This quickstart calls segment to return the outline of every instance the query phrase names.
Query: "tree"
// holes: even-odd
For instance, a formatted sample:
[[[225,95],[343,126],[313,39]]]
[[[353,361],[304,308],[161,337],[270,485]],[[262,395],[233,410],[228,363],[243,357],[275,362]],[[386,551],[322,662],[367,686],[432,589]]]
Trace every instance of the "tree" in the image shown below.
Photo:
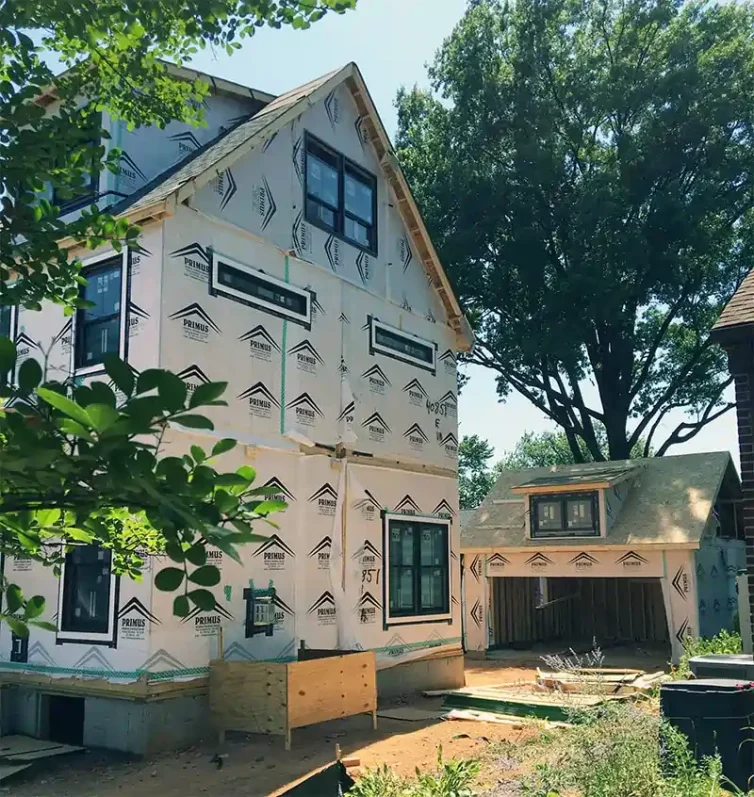
[[[497,474],[500,470],[514,470],[539,467],[547,467],[595,461],[588,447],[580,439],[581,456],[578,461],[574,456],[564,430],[557,431],[525,432],[510,452],[506,452],[502,460],[495,466]],[[603,429],[598,428],[597,433],[599,445],[603,453],[602,459],[607,459],[607,439]],[[645,446],[644,440],[639,440],[631,454],[631,458],[640,458],[644,456]]]
[[[493,447],[485,440],[476,435],[462,437],[458,450],[458,470],[459,500],[461,509],[473,509],[480,505],[494,483],[495,475],[488,464],[494,453]]]
[[[71,222],[59,219],[59,209],[41,195],[47,182],[63,200],[84,192],[93,172],[118,169],[120,152],[91,144],[103,110],[131,125],[164,125],[174,119],[202,125],[203,99],[210,88],[205,82],[177,80],[164,59],[181,63],[205,46],[232,50],[260,26],[306,28],[330,11],[342,13],[357,0],[196,0],[82,0],[74,8],[63,0],[8,0],[0,6],[0,304],[39,309],[44,301],[58,302],[70,316],[80,305],[81,261],[70,254],[73,245],[94,248],[108,242],[118,250],[124,245],[138,247],[139,229],[92,206]],[[112,356],[105,364],[109,380],[81,386],[48,382],[39,363],[27,359],[18,368],[16,346],[6,338],[0,339],[0,551],[6,555],[24,554],[57,568],[67,546],[75,542],[97,543],[112,550],[115,570],[139,578],[144,553],[165,552],[176,564],[157,573],[155,586],[168,591],[183,589],[174,601],[174,613],[185,617],[192,603],[202,611],[215,607],[210,587],[219,582],[219,571],[207,563],[206,546],[214,545],[238,560],[236,546],[256,539],[250,524],[285,506],[266,497],[274,488],[253,488],[254,470],[245,466],[232,473],[217,472],[214,458],[236,446],[233,440],[219,440],[209,453],[194,445],[184,457],[164,456],[161,445],[167,427],[176,423],[188,429],[213,429],[210,421],[199,413],[203,407],[221,405],[225,383],[209,383],[188,395],[185,384],[174,374],[155,368],[135,375],[127,364]],[[24,596],[16,584],[0,583],[5,598],[2,616],[19,635],[27,633],[27,623],[43,624],[44,599]],[[54,114],[34,100],[53,89]],[[56,54],[67,70],[56,77],[47,63]]]
[[[434,240],[476,329],[477,345],[469,360],[495,371],[501,400],[515,389],[562,428],[575,461],[584,460],[584,445],[593,459],[625,459],[640,440],[658,455],[689,439],[733,407],[722,396],[730,381],[722,351],[708,341],[709,328],[752,263],[754,219],[754,39],[754,8],[750,3],[680,3],[670,0],[521,0],[515,3],[475,0],[439,51],[429,72],[433,91],[400,91],[398,98],[398,152]],[[686,414],[664,439],[658,437],[661,424],[674,409]],[[597,431],[600,423],[606,431],[607,448],[601,447]]]

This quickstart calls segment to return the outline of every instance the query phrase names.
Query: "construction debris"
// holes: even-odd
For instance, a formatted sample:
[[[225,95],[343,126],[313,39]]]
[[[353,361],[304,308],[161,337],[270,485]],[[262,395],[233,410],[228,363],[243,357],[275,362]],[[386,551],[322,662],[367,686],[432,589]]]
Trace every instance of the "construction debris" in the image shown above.
[[[669,677],[663,672],[647,673],[641,670],[595,669],[578,669],[562,672],[548,672],[537,669],[537,683],[545,688],[556,691],[570,693],[614,695],[628,695],[645,694]]]
[[[32,766],[34,762],[56,756],[82,751],[86,748],[45,740],[41,740],[19,735],[0,736],[0,783],[5,780]]]
[[[443,708],[452,709],[474,710],[501,715],[513,715],[519,717],[530,717],[558,722],[566,722],[573,710],[593,707],[609,700],[624,700],[624,696],[602,695],[591,695],[575,693],[565,694],[528,684],[520,687],[505,684],[499,686],[469,687],[448,692],[444,697]]]

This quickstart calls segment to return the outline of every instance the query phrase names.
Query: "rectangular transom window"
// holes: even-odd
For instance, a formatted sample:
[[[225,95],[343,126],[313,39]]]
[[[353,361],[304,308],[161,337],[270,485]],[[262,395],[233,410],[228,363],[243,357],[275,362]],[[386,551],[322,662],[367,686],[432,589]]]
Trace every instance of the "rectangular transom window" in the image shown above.
[[[387,325],[373,318],[370,327],[370,353],[379,353],[417,366],[430,371],[434,373],[436,366],[436,344],[414,335]]]
[[[331,148],[307,134],[306,140],[305,189],[306,220],[373,254],[377,254],[377,185],[375,177]]]
[[[66,554],[60,581],[60,593],[58,610],[59,622],[58,640],[63,641],[112,642],[114,637],[115,587],[115,576],[111,573],[111,551],[92,545],[79,545]]]
[[[215,293],[309,327],[311,322],[312,293],[221,255],[213,254],[213,264],[211,276],[211,290]]]
[[[126,281],[124,273],[125,254],[116,254],[85,265],[82,273],[88,283],[80,287],[80,296],[93,305],[77,310],[75,328],[74,367],[77,373],[100,369],[106,354],[115,354],[125,359],[125,329]]]
[[[531,496],[531,528],[533,537],[576,537],[599,536],[600,532],[599,523],[598,494],[595,492],[558,495]]]
[[[386,625],[411,622],[424,622],[450,619],[450,521],[417,519],[404,515],[385,515],[385,621]]]

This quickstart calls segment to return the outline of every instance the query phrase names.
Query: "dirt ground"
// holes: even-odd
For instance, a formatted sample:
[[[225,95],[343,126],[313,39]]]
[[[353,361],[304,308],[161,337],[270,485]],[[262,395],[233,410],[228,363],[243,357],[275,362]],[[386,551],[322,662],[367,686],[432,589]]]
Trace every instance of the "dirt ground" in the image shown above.
[[[359,758],[363,769],[386,763],[404,775],[413,774],[416,767],[430,770],[436,762],[438,745],[442,745],[444,758],[481,757],[490,744],[502,741],[516,741],[528,732],[507,725],[473,722],[447,722],[439,719],[415,722],[379,718],[377,731],[372,730],[370,716],[357,716],[293,731],[293,751],[285,753],[281,738],[228,733],[222,769],[210,762],[217,748],[211,743],[174,753],[136,761],[95,751],[49,761],[46,767],[37,766],[29,777],[20,776],[0,791],[18,797],[144,797],[149,794],[164,797],[202,797],[207,794],[228,797],[263,797],[334,759],[334,745],[339,743],[345,756]],[[529,681],[534,678],[534,669],[510,667],[500,662],[468,661],[466,673],[467,685]],[[433,711],[440,711],[441,698],[412,697],[409,705]]]
[[[212,743],[173,753],[136,761],[94,751],[59,759],[51,759],[45,768],[35,767],[32,776],[18,778],[0,790],[0,794],[12,794],[17,797],[140,797],[153,794],[162,797],[264,797],[334,759],[335,743],[340,744],[344,756],[359,758],[363,769],[386,763],[403,775],[413,775],[415,768],[430,769],[435,766],[438,745],[442,745],[444,758],[484,758],[491,744],[504,741],[516,743],[536,731],[495,723],[425,720],[419,722],[379,718],[377,732],[371,729],[371,716],[361,715],[293,731],[293,750],[285,753],[281,738],[229,733],[224,751],[227,755],[220,770],[210,760],[217,751]],[[498,683],[520,683],[535,680],[536,660],[515,661],[467,660],[466,681],[468,686]],[[400,703],[439,712],[442,699],[416,696]],[[492,786],[495,779],[492,769],[483,769],[479,784],[483,790]]]

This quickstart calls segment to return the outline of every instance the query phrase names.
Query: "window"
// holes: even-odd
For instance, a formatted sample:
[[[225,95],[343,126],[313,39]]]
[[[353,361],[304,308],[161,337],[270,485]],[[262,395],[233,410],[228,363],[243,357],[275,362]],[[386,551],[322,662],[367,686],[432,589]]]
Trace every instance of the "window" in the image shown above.
[[[387,554],[385,582],[386,600],[385,623],[389,624],[422,621],[446,620],[450,618],[449,521],[429,521],[417,520],[405,515],[385,515],[386,537],[385,550]]]
[[[376,254],[377,248],[376,210],[377,202],[376,178],[355,164],[309,135],[306,135],[305,193],[306,197],[306,217],[311,223],[337,235],[363,249]]]
[[[96,198],[99,187],[99,170],[93,166],[86,180],[76,188],[68,187],[73,192],[72,196],[63,197],[58,189],[53,188],[51,202],[60,208],[61,215],[89,204]],[[77,131],[77,143],[82,142],[85,147],[94,149],[99,147],[101,143],[102,113],[94,113],[85,128]],[[93,152],[92,157],[96,157]]]
[[[0,337],[4,337],[12,339],[14,338],[14,317],[13,306],[9,305],[0,306]]]
[[[213,258],[213,266],[211,278],[211,290],[216,293],[304,325],[308,327],[311,323],[312,294],[308,291],[294,286],[250,267],[215,254]]]
[[[599,536],[599,517],[597,493],[578,493],[580,494],[536,496],[531,497],[531,528],[533,537],[568,537]]]
[[[58,610],[59,620],[58,639],[62,641],[112,642],[114,638],[115,580],[111,570],[111,551],[93,545],[79,545],[66,554],[61,576],[61,586]]]
[[[77,310],[74,360],[74,368],[78,372],[100,368],[106,354],[112,353],[124,357],[123,313],[125,302],[124,291],[126,286],[123,276],[124,256],[120,254],[114,257],[110,256],[90,266],[85,265],[83,273],[88,282],[80,288],[80,296],[93,306]]]
[[[436,349],[436,344],[411,334],[384,324],[376,319],[372,319],[370,327],[370,353],[378,353],[421,367],[434,373],[435,369]]]

